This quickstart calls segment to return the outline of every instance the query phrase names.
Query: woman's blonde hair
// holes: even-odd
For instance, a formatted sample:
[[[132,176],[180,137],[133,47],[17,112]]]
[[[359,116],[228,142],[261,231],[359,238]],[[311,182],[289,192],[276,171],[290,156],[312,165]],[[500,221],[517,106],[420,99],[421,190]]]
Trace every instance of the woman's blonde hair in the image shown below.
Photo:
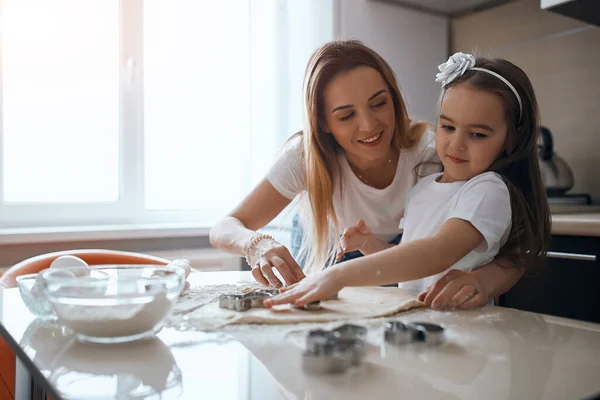
[[[305,192],[300,199],[301,212],[300,213],[303,236],[299,259],[303,260],[304,267],[309,273],[320,270],[332,262],[334,258],[335,245],[339,239],[340,231],[333,204],[334,184],[341,184],[339,156],[344,151],[331,134],[324,131],[324,90],[334,77],[358,67],[367,66],[379,72],[386,83],[393,102],[395,114],[395,127],[391,145],[398,151],[402,148],[410,148],[418,142],[429,125],[425,123],[412,123],[407,114],[406,108],[395,75],[387,62],[374,51],[357,40],[337,40],[325,44],[314,52],[309,61],[306,69],[303,88],[304,104],[304,131],[298,133],[302,138],[302,147],[306,172]]]

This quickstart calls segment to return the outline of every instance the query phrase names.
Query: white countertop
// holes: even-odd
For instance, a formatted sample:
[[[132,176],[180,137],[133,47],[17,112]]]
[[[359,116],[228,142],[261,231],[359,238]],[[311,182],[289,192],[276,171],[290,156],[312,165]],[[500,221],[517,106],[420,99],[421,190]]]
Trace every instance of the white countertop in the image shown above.
[[[512,399],[535,398],[554,399],[581,398],[600,392],[600,325],[489,306],[473,311],[443,312],[421,309],[400,314],[394,319],[428,321],[443,324],[446,328],[446,343],[439,347],[415,346],[392,347],[370,345],[366,359],[358,369],[340,376],[310,376],[301,371],[300,332],[281,334],[281,327],[268,326],[234,327],[225,334],[164,329],[152,340],[120,345],[93,345],[79,343],[57,326],[35,319],[22,302],[17,288],[0,291],[0,321],[21,353],[27,355],[26,364],[39,370],[56,392],[87,399],[97,396],[128,398],[145,390],[149,393],[161,393],[162,399],[337,399],[393,398],[456,399]],[[251,279],[248,272],[200,272],[190,275],[192,285],[228,283]],[[370,334],[377,335],[381,319],[373,322]]]

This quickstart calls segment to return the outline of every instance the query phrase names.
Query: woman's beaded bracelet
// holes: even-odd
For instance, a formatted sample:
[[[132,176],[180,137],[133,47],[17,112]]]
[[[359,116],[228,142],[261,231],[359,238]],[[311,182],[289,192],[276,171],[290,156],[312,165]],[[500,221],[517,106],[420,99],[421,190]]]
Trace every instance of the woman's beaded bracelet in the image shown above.
[[[246,261],[248,265],[252,266],[251,261],[249,256],[250,252],[261,240],[266,239],[275,240],[274,237],[268,234],[260,234],[255,236],[250,240],[250,241],[246,247],[245,251],[245,255]]]

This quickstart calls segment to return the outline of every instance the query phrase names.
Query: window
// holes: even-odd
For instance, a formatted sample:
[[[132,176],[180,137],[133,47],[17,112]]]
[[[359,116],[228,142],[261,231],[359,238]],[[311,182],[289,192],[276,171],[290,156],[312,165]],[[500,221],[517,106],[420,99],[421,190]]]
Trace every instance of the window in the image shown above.
[[[305,65],[314,48],[333,37],[333,1],[315,0],[2,0],[0,145],[0,227],[193,221],[208,226],[233,207],[263,176],[284,139],[301,128],[301,86]]]

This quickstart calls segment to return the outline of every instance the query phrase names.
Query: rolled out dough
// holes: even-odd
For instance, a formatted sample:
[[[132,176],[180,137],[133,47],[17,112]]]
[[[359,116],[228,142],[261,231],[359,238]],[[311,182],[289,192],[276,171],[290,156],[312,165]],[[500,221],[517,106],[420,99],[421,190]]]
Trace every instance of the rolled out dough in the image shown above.
[[[339,294],[339,300],[334,300],[321,302],[322,309],[318,311],[310,311],[293,308],[290,304],[276,306],[270,309],[266,308],[258,308],[240,312],[218,308],[218,301],[214,301],[188,314],[188,319],[197,326],[216,327],[234,324],[286,324],[303,323],[372,318],[390,316],[402,311],[424,306],[416,297],[403,289],[392,287],[348,287],[341,290]]]

